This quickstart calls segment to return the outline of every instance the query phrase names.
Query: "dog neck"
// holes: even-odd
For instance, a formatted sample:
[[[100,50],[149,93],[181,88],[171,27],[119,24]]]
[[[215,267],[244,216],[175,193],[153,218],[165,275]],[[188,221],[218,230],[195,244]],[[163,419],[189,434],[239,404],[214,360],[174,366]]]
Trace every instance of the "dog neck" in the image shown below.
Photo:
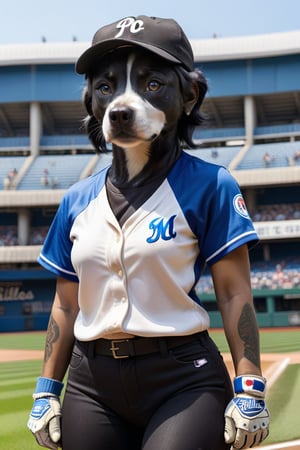
[[[163,177],[170,169],[181,153],[181,149],[178,134],[178,122],[185,107],[178,75],[171,67],[160,58],[136,48],[126,47],[118,50],[118,59],[114,53],[108,54],[93,78],[91,88],[94,94],[92,106],[92,110],[101,125],[103,135],[106,142],[112,144],[113,160],[109,175],[111,182],[119,188],[134,187],[148,183],[155,177]]]
[[[123,148],[113,144],[112,148],[113,156],[112,163],[109,174],[111,180],[113,184],[119,187],[135,187],[151,182],[154,177],[167,175],[170,169],[179,157],[182,150],[177,140],[176,135],[172,136],[168,134],[164,136],[160,135],[153,143],[141,143],[135,147]]]
[[[138,145],[129,148],[113,145],[113,157],[112,168],[111,173],[114,174],[114,180],[119,184],[130,183],[143,169],[147,165],[149,158],[150,152],[149,143],[143,142]]]

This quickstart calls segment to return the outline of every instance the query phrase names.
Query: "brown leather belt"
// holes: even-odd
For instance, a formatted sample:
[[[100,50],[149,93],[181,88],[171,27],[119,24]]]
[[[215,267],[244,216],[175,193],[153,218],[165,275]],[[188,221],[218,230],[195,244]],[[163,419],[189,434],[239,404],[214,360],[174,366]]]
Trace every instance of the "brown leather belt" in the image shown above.
[[[88,342],[78,341],[78,345],[82,348],[89,354],[108,356],[118,359],[133,357],[172,349],[196,340],[208,333],[204,331],[192,335],[169,337],[138,337],[130,339],[118,339],[114,340],[100,339]]]

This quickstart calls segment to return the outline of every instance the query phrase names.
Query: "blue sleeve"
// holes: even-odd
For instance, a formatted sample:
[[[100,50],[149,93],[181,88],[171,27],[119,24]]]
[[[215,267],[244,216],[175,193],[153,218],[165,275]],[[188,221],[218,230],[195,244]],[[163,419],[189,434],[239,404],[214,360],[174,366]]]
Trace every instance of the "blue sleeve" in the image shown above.
[[[177,199],[191,229],[197,238],[200,251],[199,262],[213,264],[238,247],[246,243],[250,246],[258,241],[258,237],[248,213],[238,184],[226,168],[206,162],[196,157],[183,152],[168,178]]]
[[[207,219],[209,224],[206,228],[206,231],[202,239],[201,252],[210,266],[232,251],[242,245],[247,243],[249,247],[253,245],[259,240],[249,215],[238,184],[229,172],[224,168],[220,168],[217,173],[216,184],[215,188],[211,190],[211,196],[208,204]]]
[[[77,282],[79,281],[75,270],[72,264],[71,255],[73,244],[71,237],[71,229],[76,218],[89,204],[98,194],[105,184],[106,175],[109,167],[106,167],[96,174],[80,181],[71,186],[64,195],[47,235],[41,253],[38,258],[38,262],[45,268],[58,276]]]
[[[71,259],[72,242],[70,238],[70,232],[72,225],[72,220],[70,216],[68,204],[69,204],[68,197],[65,196],[62,201],[58,209],[47,235],[41,252],[38,258],[38,261],[43,267],[59,276],[63,277],[72,281],[78,281],[78,279],[72,264]]]

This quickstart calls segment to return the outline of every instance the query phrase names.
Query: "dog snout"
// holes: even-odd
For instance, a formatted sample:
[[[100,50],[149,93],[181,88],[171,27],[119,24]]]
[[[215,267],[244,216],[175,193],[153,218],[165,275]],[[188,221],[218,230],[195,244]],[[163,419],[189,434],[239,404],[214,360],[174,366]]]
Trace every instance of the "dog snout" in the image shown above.
[[[109,119],[112,125],[115,126],[121,127],[127,126],[133,123],[134,117],[134,112],[132,108],[125,106],[113,107],[109,113]]]

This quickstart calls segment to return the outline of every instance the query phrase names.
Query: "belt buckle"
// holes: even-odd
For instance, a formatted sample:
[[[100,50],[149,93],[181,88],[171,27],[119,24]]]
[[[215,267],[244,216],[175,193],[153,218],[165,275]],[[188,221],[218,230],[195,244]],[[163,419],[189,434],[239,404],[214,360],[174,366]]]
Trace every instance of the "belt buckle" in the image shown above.
[[[114,359],[121,359],[128,358],[129,356],[129,354],[125,355],[118,355],[117,352],[120,348],[116,346],[119,343],[124,342],[128,342],[128,339],[125,339],[121,340],[113,340],[111,341],[111,345],[110,349],[112,353]]]

